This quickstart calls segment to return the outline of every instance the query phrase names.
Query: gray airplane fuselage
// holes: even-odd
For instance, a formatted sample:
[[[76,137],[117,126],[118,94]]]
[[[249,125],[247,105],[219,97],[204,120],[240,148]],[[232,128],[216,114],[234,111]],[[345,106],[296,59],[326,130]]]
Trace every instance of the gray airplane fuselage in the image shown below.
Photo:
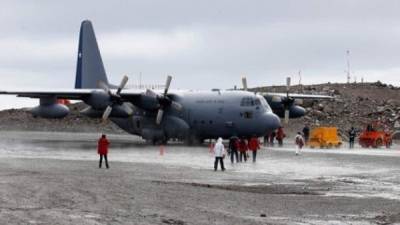
[[[150,112],[135,106],[133,116],[126,118],[111,118],[111,120],[127,132],[141,136],[145,139],[150,140],[167,140],[171,138],[196,140],[201,141],[205,139],[222,137],[227,138],[234,136],[242,137],[263,136],[268,132],[277,129],[280,125],[280,120],[271,110],[268,104],[263,97],[250,92],[240,91],[215,91],[193,92],[188,91],[171,94],[172,98],[183,106],[182,111],[177,111],[170,107],[166,110],[163,121],[160,125],[156,125],[154,120],[156,111]],[[140,105],[140,102],[132,102],[133,105]]]

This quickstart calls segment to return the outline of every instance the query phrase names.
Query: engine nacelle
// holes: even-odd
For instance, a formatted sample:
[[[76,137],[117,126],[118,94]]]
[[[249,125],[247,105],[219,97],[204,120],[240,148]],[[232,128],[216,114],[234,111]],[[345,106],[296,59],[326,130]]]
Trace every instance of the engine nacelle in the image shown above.
[[[36,117],[49,118],[62,118],[68,115],[69,111],[69,108],[63,104],[61,104],[57,103],[57,99],[55,96],[47,97],[40,98],[40,105],[31,109],[31,113]]]
[[[306,111],[303,107],[296,105],[292,105],[289,109],[289,117],[292,118],[296,118],[303,117],[305,115]]]
[[[48,105],[40,105],[31,109],[31,113],[36,117],[49,118],[62,118],[68,115],[69,111],[69,108],[66,106],[62,104],[52,104]]]
[[[303,107],[296,105],[292,105],[289,109],[289,118],[297,118],[301,117],[305,115],[306,111]],[[283,106],[282,106],[278,108],[272,108],[274,113],[279,116],[279,117],[284,118],[285,114],[285,111]]]
[[[167,137],[179,138],[183,138],[187,136],[188,133],[190,128],[188,124],[183,120],[177,117],[173,116],[167,116],[163,122],[163,126],[166,133]]]
[[[93,118],[100,118],[103,116],[104,110],[99,110],[89,106],[89,107],[86,108],[82,110],[79,112],[86,116]],[[130,116],[124,109],[122,105],[114,105],[111,112],[110,117],[125,118],[129,117]],[[127,105],[126,107],[132,107],[128,105]],[[128,103],[123,103],[126,104]]]
[[[87,104],[90,105],[93,109],[97,110],[101,110],[103,111],[109,104],[110,106],[110,97],[107,92],[106,94],[104,91],[99,91],[95,90],[97,91],[93,91],[90,96],[86,99],[83,101]]]
[[[153,110],[157,110],[161,107],[160,106],[159,102],[156,97],[149,96],[143,95],[142,96],[141,94],[140,99],[135,105],[138,105],[140,108],[151,111]]]

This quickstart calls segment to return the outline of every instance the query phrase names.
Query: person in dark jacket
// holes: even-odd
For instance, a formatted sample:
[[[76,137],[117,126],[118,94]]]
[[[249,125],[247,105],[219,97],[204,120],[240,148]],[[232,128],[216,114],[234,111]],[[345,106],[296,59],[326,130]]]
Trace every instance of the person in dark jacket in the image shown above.
[[[310,132],[310,128],[309,128],[308,124],[306,124],[303,129],[302,132],[304,137],[304,141],[306,145],[308,144]]]
[[[238,148],[239,150],[239,141],[237,137],[232,137],[230,140],[229,145],[230,153],[231,163],[234,163],[234,156],[236,159],[237,164],[239,161]]]
[[[100,155],[99,164],[99,168],[101,168],[102,164],[102,159],[104,158],[107,170],[109,168],[108,159],[107,161],[108,148],[110,143],[106,137],[105,133],[104,135],[103,133],[101,137],[98,141],[98,154]]]
[[[274,131],[273,130],[270,134],[269,139],[269,146],[273,147],[274,145],[274,140],[276,136],[276,132]]]
[[[248,147],[250,151],[252,151],[253,162],[255,163],[256,162],[256,158],[258,149],[260,149],[260,144],[258,138],[255,136],[254,136],[249,140]]]
[[[248,147],[245,139],[243,137],[241,140],[240,138],[239,145],[239,153],[240,151],[239,159],[241,163],[242,161],[243,159],[245,163],[247,160],[247,153]]]
[[[349,148],[354,148],[354,143],[356,135],[356,131],[354,127],[351,127],[351,128],[348,133],[349,137]]]

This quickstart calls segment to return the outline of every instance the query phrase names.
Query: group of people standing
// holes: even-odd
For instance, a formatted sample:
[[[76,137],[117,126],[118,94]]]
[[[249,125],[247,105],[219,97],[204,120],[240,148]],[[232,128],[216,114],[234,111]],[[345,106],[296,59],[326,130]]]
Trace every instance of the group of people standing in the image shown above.
[[[275,139],[278,143],[278,146],[281,147],[283,146],[283,141],[286,136],[286,134],[285,134],[282,126],[277,129],[278,130],[273,131],[265,136],[264,139],[264,146],[274,146],[274,143]]]
[[[223,160],[226,154],[227,153],[231,156],[230,157],[231,163],[234,163],[236,158],[236,163],[242,162],[246,162],[248,158],[248,151],[252,151],[252,158],[253,162],[256,162],[257,152],[260,148],[260,143],[257,137],[255,136],[247,140],[244,138],[233,137],[230,139],[227,152],[225,150],[225,148],[222,142],[222,138],[218,138],[217,142],[214,146],[213,149],[215,157],[214,165],[214,169],[216,172],[219,163],[223,172],[225,169]]]

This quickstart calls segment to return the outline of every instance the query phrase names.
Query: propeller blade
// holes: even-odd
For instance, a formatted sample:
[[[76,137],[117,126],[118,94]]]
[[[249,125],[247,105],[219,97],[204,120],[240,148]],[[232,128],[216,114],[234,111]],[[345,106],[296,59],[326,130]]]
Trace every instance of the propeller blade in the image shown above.
[[[152,90],[151,89],[147,89],[145,95],[147,96],[156,98],[158,96],[157,93],[156,93]]]
[[[172,100],[171,105],[175,110],[180,111],[184,108],[183,107],[180,103],[173,101]]]
[[[107,120],[110,114],[111,114],[112,108],[111,106],[107,106],[107,107],[104,112],[102,117],[103,121]]]
[[[289,113],[290,113],[288,109],[286,109],[285,112],[284,119],[286,124],[288,124],[289,120]]]
[[[291,77],[287,77],[286,80],[286,86],[289,87],[291,86]]]
[[[164,96],[167,94],[172,80],[172,76],[168,75],[167,78],[164,92]]]
[[[294,102],[296,105],[303,105],[304,102],[303,99],[295,99]]]
[[[286,86],[287,98],[289,98],[289,94],[291,82],[291,78],[289,77],[287,77],[286,80]]]
[[[128,104],[124,103],[123,105],[122,103],[122,106],[124,110],[128,115],[132,115],[133,114],[133,110]]]
[[[242,84],[244,91],[247,91],[248,89],[247,82],[247,78],[246,77],[242,77]]]
[[[163,113],[164,113],[163,109],[159,109],[157,113],[156,119],[156,123],[157,125],[161,124],[162,119],[163,117]]]
[[[128,81],[129,77],[128,79],[128,76],[125,75],[121,81],[121,82],[116,93],[118,96],[122,90],[126,85]]]
[[[98,87],[102,89],[106,92],[108,93],[110,90],[108,86],[104,81],[100,80],[98,83]]]
[[[282,102],[282,98],[279,96],[272,96],[272,102]]]

